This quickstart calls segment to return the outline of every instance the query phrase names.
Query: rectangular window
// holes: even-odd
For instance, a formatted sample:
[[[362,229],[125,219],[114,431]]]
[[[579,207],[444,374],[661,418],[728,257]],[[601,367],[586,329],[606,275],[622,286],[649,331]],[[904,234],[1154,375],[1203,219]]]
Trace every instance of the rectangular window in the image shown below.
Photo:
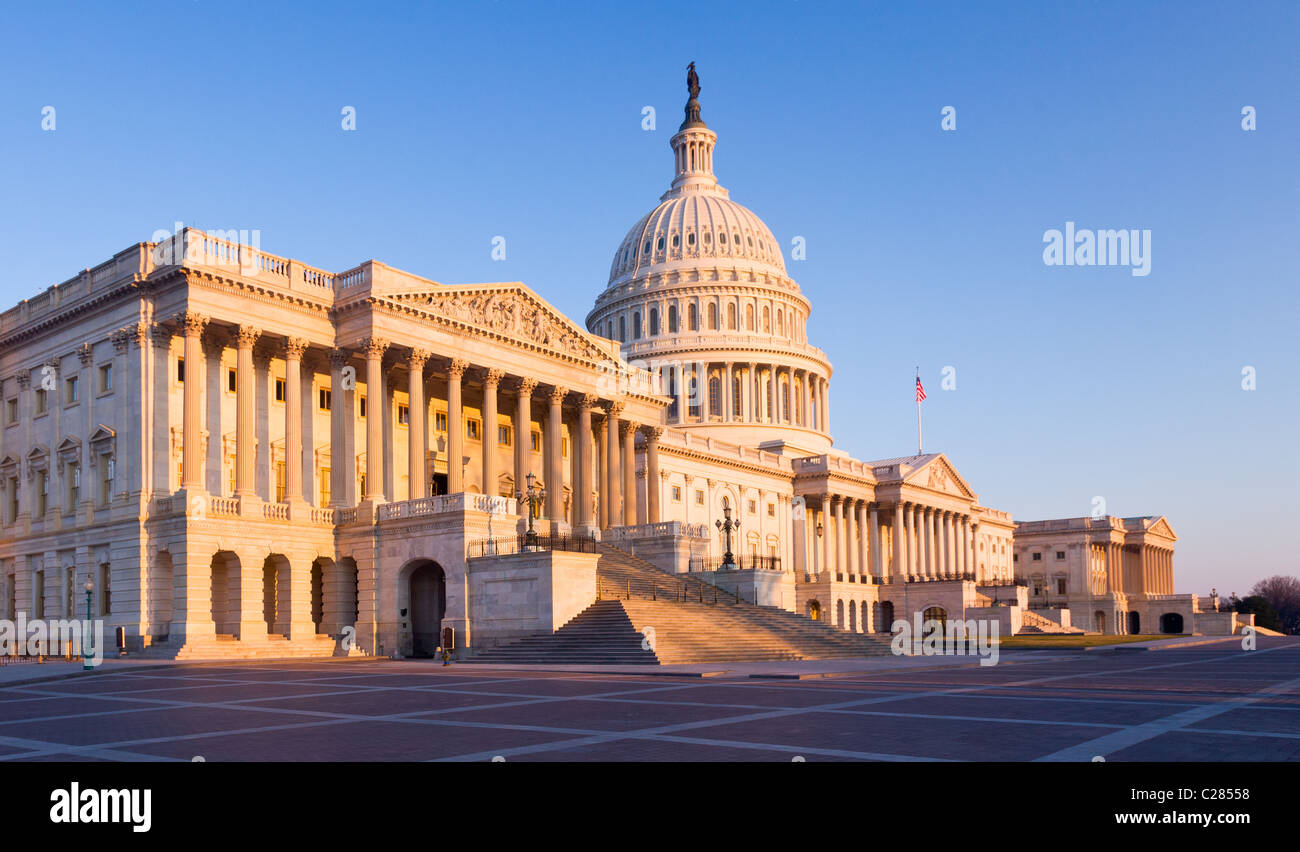
[[[99,585],[102,603],[101,608],[101,615],[111,615],[111,570],[110,566],[106,564],[101,564],[99,572]]]
[[[37,507],[36,518],[43,518],[47,512],[48,486],[48,472],[43,471],[39,473],[37,481]]]
[[[80,479],[80,466],[76,464],[69,464],[66,469],[67,483],[67,504],[65,510],[68,514],[75,511],[79,500],[81,480]]]
[[[475,440],[481,440],[481,422],[477,419],[466,419],[466,434],[468,438]]]
[[[359,490],[361,495],[361,499],[365,500],[368,496],[368,488],[367,477],[365,473],[360,474]]]
[[[228,496],[233,496],[236,488],[236,466],[232,464],[228,467],[227,488]]]
[[[397,408],[397,424],[400,426],[409,426],[409,406],[405,405],[399,404]]]
[[[500,425],[498,431],[498,441],[500,445],[507,446],[511,446],[511,427],[507,425]]]
[[[14,398],[6,401],[6,422],[10,425],[16,424],[18,420],[18,400]]]
[[[175,380],[179,383],[184,383],[185,379],[185,363],[184,358],[177,358],[177,365],[176,373],[177,379]]]
[[[695,501],[697,505],[704,505],[704,490],[696,490],[695,494],[696,498]]]
[[[113,366],[110,362],[99,367],[99,393],[107,393],[113,391]]]
[[[274,381],[274,398],[275,402],[284,404],[286,400],[287,390],[286,380],[282,378],[276,378]]]
[[[1057,583],[1057,592],[1060,594],[1066,594],[1066,578],[1058,578]]]
[[[769,503],[767,507],[767,513],[768,517],[775,517],[775,504]]]
[[[531,448],[532,452],[541,452],[541,434],[537,431],[531,431]]]
[[[447,414],[444,412],[437,412],[435,415],[435,431],[446,433],[447,429]]]
[[[748,501],[748,511],[751,515],[756,513],[756,501],[752,499]]]
[[[569,452],[568,445],[568,437],[562,437],[561,445],[562,445],[562,457],[568,457]]]
[[[364,395],[359,395],[359,419],[365,419],[367,415],[367,397]]]
[[[79,387],[77,377],[71,377],[65,380],[65,405],[71,405],[79,402]]]
[[[319,507],[329,507],[331,500],[331,468],[320,468],[320,494]]]
[[[8,520],[10,524],[16,522],[19,512],[19,479],[16,477],[11,477],[8,483],[9,509]]]
[[[105,455],[100,456],[100,466],[102,473],[100,492],[100,504],[106,506],[110,504],[112,500],[113,486],[115,471],[115,461],[111,456]]]
[[[237,371],[233,368],[229,368],[227,372],[227,392],[232,394],[237,392]]]
[[[1032,561],[1041,561],[1042,553],[1032,553]]]
[[[321,411],[330,411],[332,404],[332,393],[330,388],[320,388],[318,391],[318,409]]]
[[[35,414],[38,416],[47,413],[47,395],[44,388],[38,388],[35,392]]]
[[[277,461],[275,469],[276,502],[283,502],[284,498],[286,478],[285,461]]]
[[[1065,551],[1056,551],[1056,560],[1065,560]]]
[[[672,500],[675,502],[681,502],[681,487],[674,485],[672,488]]]

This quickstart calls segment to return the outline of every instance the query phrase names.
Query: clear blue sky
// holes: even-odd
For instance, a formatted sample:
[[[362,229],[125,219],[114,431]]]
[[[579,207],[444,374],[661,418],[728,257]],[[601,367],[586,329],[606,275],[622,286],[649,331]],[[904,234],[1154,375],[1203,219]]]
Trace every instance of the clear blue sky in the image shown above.
[[[838,446],[863,459],[905,454],[915,449],[914,366],[927,384],[926,449],[946,451],[986,503],[1023,519],[1086,515],[1099,495],[1115,515],[1166,513],[1178,533],[1177,591],[1243,593],[1264,575],[1296,572],[1299,275],[1300,11],[1296,4],[1140,3],[1001,4],[653,3],[246,4],[174,1],[142,4],[26,4],[7,8],[0,55],[0,301],[8,306],[178,222],[209,228],[260,230],[262,249],[339,271],[372,257],[445,283],[522,280],[580,322],[606,281],[612,253],[627,229],[654,204],[672,176],[668,141],[684,106],[684,65],[698,62],[704,119],[720,135],[715,161],[720,182],[766,221],[786,249],[789,270],[815,305],[808,332],[833,360],[832,423]],[[1082,227],[1151,229],[1152,274],[1134,278],[1126,268],[1044,266],[1042,235],[1070,220]],[[641,130],[642,106],[658,109],[658,130]],[[957,131],[939,129],[943,106],[957,108]],[[490,259],[493,236],[507,237],[507,261]],[[806,238],[807,260],[788,260],[793,237]],[[342,107],[356,107],[357,131],[340,129]],[[1256,367],[1257,391],[1241,390],[1241,369]],[[1241,130],[1244,105],[1256,107],[1258,130]],[[56,107],[56,130],[41,131],[41,108]],[[940,390],[943,367],[956,368],[957,390]]]

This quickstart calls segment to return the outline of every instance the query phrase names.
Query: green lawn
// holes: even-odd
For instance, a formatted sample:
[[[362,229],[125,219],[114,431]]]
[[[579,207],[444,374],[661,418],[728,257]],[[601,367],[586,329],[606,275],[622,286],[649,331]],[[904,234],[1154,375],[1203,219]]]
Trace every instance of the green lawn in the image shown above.
[[[1003,649],[1062,649],[1091,647],[1147,641],[1173,637],[1169,635],[1157,634],[1114,635],[1044,634],[1040,635],[1011,636],[999,639],[999,647]]]

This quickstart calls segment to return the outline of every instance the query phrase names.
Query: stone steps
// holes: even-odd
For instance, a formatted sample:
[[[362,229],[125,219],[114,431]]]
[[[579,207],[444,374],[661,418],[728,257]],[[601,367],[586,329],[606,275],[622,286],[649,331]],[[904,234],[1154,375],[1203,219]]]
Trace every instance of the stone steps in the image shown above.
[[[131,657],[139,659],[211,660],[310,658],[332,657],[336,655],[337,641],[331,636],[319,634],[304,640],[291,640],[286,638],[271,636],[267,638],[244,641],[232,636],[221,635],[213,637],[190,638],[182,644],[166,642],[149,645],[143,652],[133,653]]]

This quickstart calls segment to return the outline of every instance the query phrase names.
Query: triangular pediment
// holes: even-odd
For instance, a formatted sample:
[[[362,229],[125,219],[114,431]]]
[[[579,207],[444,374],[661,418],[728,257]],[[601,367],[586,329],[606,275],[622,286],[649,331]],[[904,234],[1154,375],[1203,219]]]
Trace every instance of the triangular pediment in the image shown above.
[[[101,423],[96,430],[91,436],[89,441],[92,445],[108,441],[112,441],[115,437],[115,431]]]
[[[1176,540],[1177,537],[1168,521],[1164,516],[1159,516],[1148,528],[1149,533],[1166,537]]]
[[[969,499],[975,499],[975,493],[943,454],[937,454],[913,470],[904,477],[904,483]]]
[[[425,311],[446,321],[567,354],[599,361],[617,357],[617,353],[599,344],[595,338],[521,283],[485,285],[459,285],[419,291],[385,294],[384,298]]]

